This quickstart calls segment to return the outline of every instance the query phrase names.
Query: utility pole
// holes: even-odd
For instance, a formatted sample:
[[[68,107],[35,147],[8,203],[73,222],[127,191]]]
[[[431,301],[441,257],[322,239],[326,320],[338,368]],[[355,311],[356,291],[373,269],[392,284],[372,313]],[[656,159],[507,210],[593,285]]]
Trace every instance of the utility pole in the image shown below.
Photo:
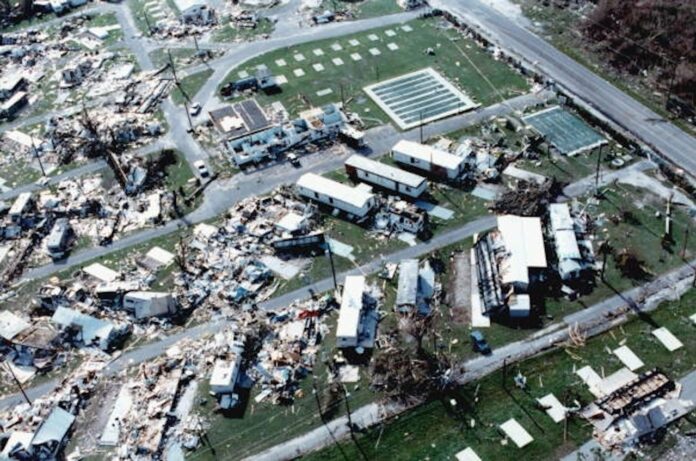
[[[317,380],[316,375],[312,374],[313,383],[312,381],[313,391],[315,398],[320,418],[323,424],[329,433],[336,446],[339,450],[345,460],[349,459],[341,446],[326,422],[325,416],[321,406],[319,395],[319,390],[317,386]]]
[[[192,133],[194,129],[192,122],[189,109],[187,97],[186,99],[185,97],[184,102],[185,110],[187,118],[189,125],[189,129]]]
[[[35,144],[35,140],[33,136],[29,136],[31,137],[32,145],[32,147],[34,155],[37,160],[41,170],[43,176],[45,177],[46,173],[37,149]]]
[[[21,384],[15,374],[10,365],[6,360],[5,364],[7,368],[12,376],[20,391],[27,403],[28,403],[31,407],[32,403],[27,395],[24,390]]]
[[[349,405],[348,398],[348,393],[344,383],[340,385],[343,391],[344,397],[344,401],[346,409],[348,422],[349,431],[350,431],[351,438],[359,452],[361,453],[362,457],[365,461],[368,461],[368,457],[364,452],[357,439],[354,433],[351,410]]]
[[[345,110],[345,103],[344,90],[344,86],[342,82],[340,82],[339,85],[342,108]]]
[[[338,287],[335,269],[333,257],[333,252],[332,252],[330,243],[327,238],[326,245],[329,258],[332,274],[333,282],[335,291],[338,292]]]
[[[596,168],[595,187],[595,195],[597,196],[599,193],[599,177],[602,154],[603,143],[599,146],[599,150]]]
[[[173,59],[172,58],[170,49],[167,50],[170,65],[172,69],[173,76],[176,83],[178,87],[180,85],[179,81],[177,77],[176,71]]]
[[[151,36],[152,36],[152,27],[149,21],[149,17],[148,17],[147,13],[144,12],[144,17],[146,24],[148,28],[148,35]]]

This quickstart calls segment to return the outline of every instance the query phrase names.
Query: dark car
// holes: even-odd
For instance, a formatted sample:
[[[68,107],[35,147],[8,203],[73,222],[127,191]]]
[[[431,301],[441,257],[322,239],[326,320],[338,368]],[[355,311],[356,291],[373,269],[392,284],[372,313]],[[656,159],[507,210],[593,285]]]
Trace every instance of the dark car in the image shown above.
[[[470,337],[472,341],[472,347],[475,352],[478,352],[484,355],[489,355],[492,353],[491,349],[486,340],[483,334],[479,330],[475,330],[471,332]]]

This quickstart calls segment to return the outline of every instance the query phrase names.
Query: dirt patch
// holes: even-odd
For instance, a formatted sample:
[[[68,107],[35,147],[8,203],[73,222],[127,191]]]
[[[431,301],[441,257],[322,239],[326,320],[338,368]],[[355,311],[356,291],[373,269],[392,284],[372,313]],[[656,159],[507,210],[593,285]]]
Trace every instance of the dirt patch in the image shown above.
[[[447,303],[451,306],[450,313],[451,320],[456,324],[461,325],[471,325],[471,268],[469,251],[456,253],[451,260],[450,269],[452,275],[449,279],[448,288]]]

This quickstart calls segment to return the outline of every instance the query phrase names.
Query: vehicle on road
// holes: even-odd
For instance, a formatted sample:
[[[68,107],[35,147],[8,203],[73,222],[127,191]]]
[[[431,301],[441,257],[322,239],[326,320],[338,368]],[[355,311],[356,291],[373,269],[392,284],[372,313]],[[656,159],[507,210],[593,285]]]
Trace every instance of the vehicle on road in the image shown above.
[[[301,165],[299,158],[296,153],[289,153],[286,157],[289,162],[294,166],[296,167],[300,167]]]
[[[472,341],[472,346],[474,351],[480,353],[484,355],[489,355],[492,353],[491,349],[486,340],[483,334],[479,330],[475,330],[470,333],[470,337]]]
[[[201,111],[201,104],[197,102],[194,102],[190,107],[189,112],[191,116],[197,116]]]
[[[201,178],[206,178],[210,176],[210,173],[207,167],[203,161],[199,160],[194,162],[194,164],[193,164]]]

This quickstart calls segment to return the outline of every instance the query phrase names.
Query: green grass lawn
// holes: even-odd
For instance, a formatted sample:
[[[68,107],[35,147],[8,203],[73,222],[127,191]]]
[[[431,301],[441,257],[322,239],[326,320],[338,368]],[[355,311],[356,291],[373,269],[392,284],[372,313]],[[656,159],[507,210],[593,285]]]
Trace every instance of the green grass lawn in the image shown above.
[[[261,18],[256,27],[252,29],[235,27],[234,24],[228,21],[223,27],[215,30],[212,34],[212,41],[217,42],[227,42],[253,40],[263,35],[270,34],[273,32],[275,26],[273,22],[266,18]]]
[[[171,94],[172,101],[178,105],[183,105],[188,100],[189,103],[194,102],[193,99],[200,89],[210,77],[213,73],[213,69],[206,69],[206,70],[184,77],[180,79],[180,86],[175,86]]]
[[[681,300],[665,303],[648,317],[655,325],[666,326],[684,343],[684,348],[670,354],[649,332],[655,327],[642,319],[634,318],[627,324],[588,341],[586,345],[567,352],[560,349],[509,367],[506,381],[501,371],[461,388],[455,394],[439,401],[433,401],[358,436],[360,446],[370,459],[410,460],[415,459],[452,459],[454,454],[467,447],[472,447],[482,459],[491,460],[515,459],[536,460],[557,459],[587,441],[591,436],[591,429],[585,421],[573,418],[569,421],[567,438],[564,442],[563,424],[556,424],[542,411],[535,407],[535,399],[552,392],[563,402],[565,392],[569,391],[584,403],[591,401],[591,396],[573,370],[589,364],[599,373],[609,374],[622,367],[617,358],[608,352],[625,342],[646,364],[645,369],[659,367],[676,379],[696,368],[696,357],[693,353],[696,343],[693,325],[687,317],[696,311],[696,290],[690,290]],[[513,416],[536,440],[521,450],[511,442],[503,446],[497,426]],[[321,451],[307,455],[304,460],[325,460],[342,459],[342,455],[334,445]],[[524,392],[514,386],[512,378],[518,371],[527,377],[528,389]],[[349,459],[361,459],[358,451],[351,441],[340,444]],[[450,404],[449,398],[455,398],[458,403],[456,408]]]
[[[582,39],[578,29],[582,20],[579,14],[556,7],[551,4],[534,0],[515,0],[521,7],[526,17],[542,26],[543,36],[555,47],[576,61],[600,76],[630,96],[666,119],[671,119],[672,115],[665,109],[666,97],[665,92],[657,92],[646,84],[641,77],[623,74],[609,66],[607,58],[593,50]],[[693,133],[695,127],[684,120],[673,118],[672,122],[688,132]]]
[[[149,56],[152,61],[155,68],[159,68],[170,63],[169,58],[169,53],[171,54],[172,60],[177,68],[185,65],[189,63],[196,53],[195,48],[173,48],[169,49],[165,48],[159,48],[149,53]]]
[[[215,401],[209,394],[208,376],[203,377],[199,385],[198,396],[207,400],[206,405],[194,407],[194,411],[205,416],[212,425],[206,434],[216,453],[213,453],[205,443],[187,456],[187,460],[207,460],[240,459],[318,427],[322,424],[320,415],[313,392],[313,376],[316,377],[319,396],[323,411],[328,420],[345,414],[346,410],[342,393],[332,396],[328,386],[328,370],[323,360],[330,359],[334,350],[337,313],[335,310],[326,321],[330,333],[322,339],[315,366],[312,373],[301,381],[301,397],[297,398],[291,406],[283,406],[272,404],[268,398],[260,403],[255,403],[253,399],[263,390],[257,385],[251,389],[249,403],[243,414],[237,417],[226,417],[213,413]],[[376,395],[368,389],[368,380],[364,369],[362,369],[359,383],[345,384],[348,391],[348,402],[352,409],[373,401]]]
[[[262,106],[280,100],[289,112],[294,115],[307,108],[341,100],[341,89],[350,109],[357,113],[370,125],[388,123],[389,119],[368,97],[362,90],[364,86],[428,67],[433,67],[484,106],[527,91],[529,87],[525,79],[503,63],[496,61],[472,41],[465,38],[442,19],[433,19],[421,19],[407,22],[414,29],[410,32],[403,31],[398,25],[370,30],[357,34],[309,43],[282,49],[262,55],[231,71],[220,85],[236,80],[242,70],[253,74],[257,66],[264,64],[277,76],[284,75],[289,81],[281,86],[281,93],[270,95],[260,93],[257,97]],[[375,57],[368,52],[372,48],[380,49],[381,54]],[[395,43],[399,48],[393,52],[387,48],[388,43]],[[293,72],[301,68],[306,75],[297,78]],[[318,96],[317,92],[332,89],[332,94]],[[426,48],[432,48],[436,51],[434,56],[425,54]],[[358,53],[362,59],[356,62],[350,57],[354,53]],[[313,64],[322,64],[324,71],[315,71]],[[331,61],[337,57],[345,64],[338,66]],[[304,56],[304,60],[297,62],[294,57],[297,53]],[[373,34],[379,37],[377,41],[369,41],[368,36]],[[335,43],[343,48],[336,52],[331,47]],[[279,66],[275,61],[285,59],[286,66]],[[395,35],[390,37],[385,34],[388,29],[394,31]],[[320,49],[324,54],[320,56],[315,55],[314,49]],[[350,44],[350,40],[358,40],[359,44],[354,46]]]

